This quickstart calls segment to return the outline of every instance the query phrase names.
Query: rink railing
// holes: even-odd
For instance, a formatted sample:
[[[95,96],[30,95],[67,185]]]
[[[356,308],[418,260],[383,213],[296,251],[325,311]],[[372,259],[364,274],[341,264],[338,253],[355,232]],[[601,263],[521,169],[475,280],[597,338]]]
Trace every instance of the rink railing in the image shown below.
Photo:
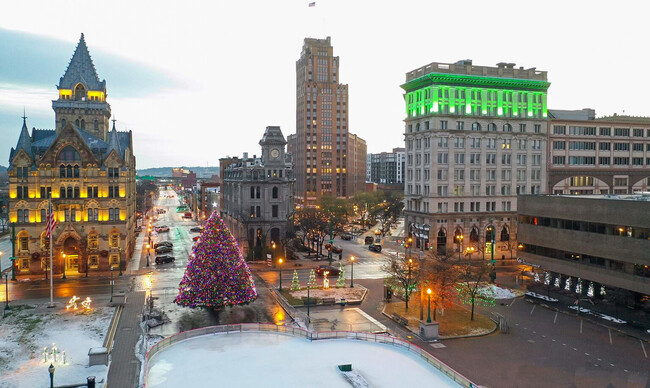
[[[418,346],[412,343],[389,335],[344,331],[330,331],[314,332],[295,327],[260,323],[244,323],[242,324],[235,324],[212,326],[181,332],[163,339],[151,347],[145,356],[143,386],[146,387],[146,378],[148,370],[148,361],[158,353],[175,344],[184,340],[205,335],[250,332],[270,332],[305,338],[311,341],[334,339],[358,340],[392,345],[406,350],[415,354],[459,384],[464,387],[479,387],[462,375]]]

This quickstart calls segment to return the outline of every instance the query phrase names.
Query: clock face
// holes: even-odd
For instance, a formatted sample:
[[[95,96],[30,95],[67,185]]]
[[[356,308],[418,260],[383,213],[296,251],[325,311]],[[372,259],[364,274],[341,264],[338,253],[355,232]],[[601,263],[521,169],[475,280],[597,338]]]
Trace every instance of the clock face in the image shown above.
[[[272,149],[270,153],[271,157],[275,159],[276,158],[278,158],[279,154],[280,154],[278,149]]]

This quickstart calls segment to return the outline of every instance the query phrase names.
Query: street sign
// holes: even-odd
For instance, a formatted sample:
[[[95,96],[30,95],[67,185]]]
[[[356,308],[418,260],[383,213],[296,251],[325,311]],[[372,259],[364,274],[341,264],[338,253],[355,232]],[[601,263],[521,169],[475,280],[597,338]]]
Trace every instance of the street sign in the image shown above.
[[[265,255],[267,256],[267,266],[271,267],[272,265],[272,255],[270,254]]]

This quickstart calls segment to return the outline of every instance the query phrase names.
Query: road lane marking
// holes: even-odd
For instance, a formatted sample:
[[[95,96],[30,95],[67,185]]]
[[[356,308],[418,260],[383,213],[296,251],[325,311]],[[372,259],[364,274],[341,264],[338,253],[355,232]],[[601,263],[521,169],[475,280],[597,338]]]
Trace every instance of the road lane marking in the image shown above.
[[[577,348],[571,348],[575,351],[577,351]]]
[[[558,316],[558,312],[556,311],[554,319],[554,324],[556,324],[557,316]]]
[[[610,362],[610,366],[614,367],[615,365],[611,363]]]
[[[609,337],[610,345],[614,344],[612,342],[612,340],[611,330],[609,327],[608,329]]]
[[[580,324],[580,332],[582,335],[583,329],[583,322],[581,319]]]
[[[583,353],[587,356],[589,356],[589,353],[585,353],[587,352]]]
[[[639,340],[641,344],[645,357],[646,358],[648,358],[647,352],[646,351],[642,340]]]
[[[530,315],[532,315],[534,310],[536,306],[537,305],[533,305],[533,306],[530,312]]]
[[[513,299],[509,306],[510,308],[512,306],[517,299],[515,299],[517,298]]]

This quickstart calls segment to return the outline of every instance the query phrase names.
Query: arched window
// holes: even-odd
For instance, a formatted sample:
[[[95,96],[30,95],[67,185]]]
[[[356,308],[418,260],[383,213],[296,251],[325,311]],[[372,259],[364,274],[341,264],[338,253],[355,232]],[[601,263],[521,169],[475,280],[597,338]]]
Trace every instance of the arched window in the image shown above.
[[[97,233],[92,233],[88,235],[88,248],[91,249],[97,249],[98,247],[98,237]]]
[[[512,126],[509,124],[507,123],[503,125],[503,132],[512,132]]]
[[[463,238],[463,234],[461,229],[457,227],[454,233],[454,237],[453,240],[455,244],[463,243],[462,242]]]
[[[273,199],[277,199],[278,197],[278,189],[277,187],[273,187],[272,192],[272,197]]]
[[[73,176],[76,178],[80,177],[79,176],[79,166],[77,165],[76,164],[73,168]]]
[[[65,175],[66,169],[64,165],[62,165],[64,164],[60,165],[60,177],[65,177]]]
[[[478,242],[479,240],[479,235],[478,230],[475,225],[471,230],[470,235],[470,242]]]
[[[80,101],[84,100],[86,96],[86,93],[85,88],[83,84],[80,83],[76,85],[75,90],[75,100]]]
[[[81,129],[84,130],[85,130],[85,121],[83,118],[81,121]]]
[[[66,168],[66,177],[72,177],[73,175],[72,167],[71,165],[67,165]]]
[[[27,231],[23,230],[18,235],[16,240],[17,244],[18,252],[29,252],[29,235]]]
[[[496,124],[492,123],[489,123],[487,129],[487,130],[492,132],[496,132],[497,128]]]
[[[77,186],[75,187],[74,188],[74,198],[79,198],[80,196],[80,190],[78,186]]]
[[[481,127],[480,123],[476,122],[475,121],[472,125],[472,131],[481,131]]]
[[[493,239],[493,235],[492,235],[494,228],[492,225],[486,227],[485,237],[485,241],[487,242],[491,242]]]
[[[80,126],[80,121],[81,120],[77,119],[75,121],[75,126],[78,127]]]
[[[113,231],[110,233],[109,240],[109,245],[111,248],[115,248],[119,247],[120,235],[119,231]]]
[[[502,229],[500,239],[500,241],[505,242],[510,240],[510,236],[507,228],[504,226]]]
[[[416,126],[416,131],[418,131],[419,133],[420,129],[420,123],[417,123]]]
[[[66,192],[67,190],[66,195],[66,197],[69,198],[74,198],[73,194],[73,190],[72,186],[68,186]]]
[[[446,251],[446,233],[444,229],[445,228],[441,228],[438,233],[437,236],[437,252],[440,254],[444,254]]]
[[[61,186],[60,189],[60,193],[59,197],[62,198],[66,198],[66,188],[63,186]]]
[[[61,161],[67,162],[74,161],[80,161],[81,159],[80,155],[76,149],[74,147],[70,146],[65,146],[59,153],[56,160]]]
[[[61,129],[63,129],[65,127],[66,123],[66,119],[62,119],[61,122]]]

